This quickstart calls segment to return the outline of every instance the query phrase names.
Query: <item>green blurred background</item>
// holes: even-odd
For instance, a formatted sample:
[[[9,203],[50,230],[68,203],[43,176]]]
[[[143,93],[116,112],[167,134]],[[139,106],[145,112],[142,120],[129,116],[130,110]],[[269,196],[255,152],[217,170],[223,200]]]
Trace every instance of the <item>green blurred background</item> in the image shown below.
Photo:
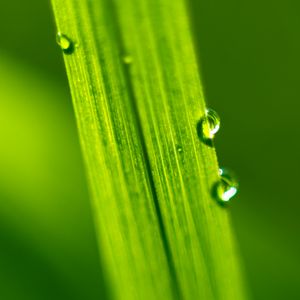
[[[0,165],[0,299],[100,299],[104,292],[103,278],[99,261],[83,166],[68,87],[60,50],[55,46],[55,27],[49,1],[28,0],[13,2],[2,1],[0,5]],[[300,205],[298,191],[300,142],[298,125],[300,104],[299,70],[300,66],[300,2],[289,0],[282,1],[190,0],[192,18],[208,105],[218,111],[222,119],[222,129],[218,135],[216,145],[220,164],[234,170],[239,175],[241,187],[240,195],[234,200],[230,208],[252,299],[300,299],[299,218]]]

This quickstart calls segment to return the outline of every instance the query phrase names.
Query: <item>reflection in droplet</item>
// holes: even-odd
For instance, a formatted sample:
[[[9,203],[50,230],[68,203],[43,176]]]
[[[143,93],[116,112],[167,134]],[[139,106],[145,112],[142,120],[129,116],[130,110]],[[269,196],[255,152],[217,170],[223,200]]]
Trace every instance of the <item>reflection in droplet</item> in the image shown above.
[[[56,40],[57,44],[58,44],[65,54],[70,54],[74,52],[74,44],[71,39],[67,37],[67,36],[59,32],[58,32],[56,36]]]
[[[213,140],[220,127],[220,119],[218,115],[214,110],[210,109],[206,109],[205,114],[200,120],[197,125],[197,132],[198,136],[203,143],[209,146],[213,147]]]
[[[228,202],[237,194],[238,190],[238,182],[233,173],[230,171],[226,169],[220,168],[219,171],[219,181],[216,183],[214,191],[215,195],[217,198],[219,202],[224,203]]]
[[[205,115],[202,119],[202,130],[203,138],[205,139],[212,140],[215,136],[215,135],[218,131],[220,127],[220,118],[219,116],[214,110],[210,109],[206,109],[206,111]]]

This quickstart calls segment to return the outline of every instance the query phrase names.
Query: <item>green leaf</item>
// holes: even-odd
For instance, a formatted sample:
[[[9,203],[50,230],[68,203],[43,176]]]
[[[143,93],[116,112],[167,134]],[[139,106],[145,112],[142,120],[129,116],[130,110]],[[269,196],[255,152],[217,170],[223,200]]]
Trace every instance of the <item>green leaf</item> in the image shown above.
[[[111,292],[119,299],[172,299],[176,298],[193,299],[245,299],[244,287],[227,208],[220,206],[212,196],[212,188],[219,179],[217,161],[214,149],[200,140],[197,134],[197,124],[205,112],[205,103],[185,0],[136,0],[118,1],[100,0],[94,1],[52,0],[58,29],[72,43],[63,45],[64,54],[91,191],[98,235],[100,256],[104,264]]]

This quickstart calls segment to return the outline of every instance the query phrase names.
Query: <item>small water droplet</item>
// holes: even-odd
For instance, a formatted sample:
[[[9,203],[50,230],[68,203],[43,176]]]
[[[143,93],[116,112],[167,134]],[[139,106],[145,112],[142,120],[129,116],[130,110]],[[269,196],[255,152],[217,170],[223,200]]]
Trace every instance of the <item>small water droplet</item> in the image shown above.
[[[176,145],[176,148],[179,153],[183,152],[183,148],[179,145]]]
[[[226,203],[228,202],[237,194],[238,190],[238,183],[236,179],[236,178],[232,172],[226,169],[222,168],[219,169],[219,174],[220,178],[218,182],[216,184],[214,190],[215,195],[220,203]]]
[[[70,38],[63,34],[59,32],[58,32],[56,36],[56,40],[57,44],[58,44],[65,54],[69,54],[73,53],[74,49],[74,44]]]
[[[133,60],[132,56],[131,56],[127,54],[128,55],[124,55],[122,59],[123,59],[123,63],[128,65],[132,63],[133,61]]]
[[[214,139],[215,135],[219,130],[220,126],[220,117],[214,110],[207,108],[205,114],[198,124],[198,134],[202,140],[204,142],[209,145],[212,145],[212,140]]]

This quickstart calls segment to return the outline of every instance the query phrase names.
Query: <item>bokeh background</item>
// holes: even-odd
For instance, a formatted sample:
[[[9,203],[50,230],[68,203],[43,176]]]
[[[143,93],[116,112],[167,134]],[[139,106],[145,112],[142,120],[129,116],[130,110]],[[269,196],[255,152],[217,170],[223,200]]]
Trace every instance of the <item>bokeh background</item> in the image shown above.
[[[240,178],[240,194],[233,202],[230,209],[252,299],[300,299],[300,241],[299,156],[300,150],[299,131],[300,87],[299,81],[300,59],[300,2],[295,0],[251,1],[229,0],[190,0],[191,15],[208,105],[218,111],[222,120],[222,129],[218,135],[216,145],[220,165],[232,168]],[[84,171],[69,92],[61,54],[55,43],[55,28],[50,3],[46,1],[30,0],[26,1],[2,1],[0,5],[0,229],[0,299],[100,299],[103,294],[103,278],[97,252],[97,248]]]

